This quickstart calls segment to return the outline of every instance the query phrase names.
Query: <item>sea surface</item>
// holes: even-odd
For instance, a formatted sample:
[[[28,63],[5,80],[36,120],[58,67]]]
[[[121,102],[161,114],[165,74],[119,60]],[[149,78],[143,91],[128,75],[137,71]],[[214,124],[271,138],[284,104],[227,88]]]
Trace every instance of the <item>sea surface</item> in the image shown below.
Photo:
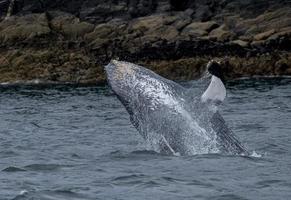
[[[269,78],[265,79],[248,79],[233,81],[227,84],[228,98],[220,108],[222,114],[230,127],[253,154],[253,156],[236,156],[213,154],[186,156],[165,156],[150,150],[145,144],[135,129],[130,123],[128,114],[118,100],[107,86],[101,87],[83,87],[71,85],[42,85],[34,86],[6,85],[0,86],[0,200],[105,200],[109,199],[120,200],[139,200],[143,199],[174,200],[191,199],[232,200],[243,199],[286,200],[291,199],[291,79],[285,78]],[[196,81],[182,83],[187,87],[193,88],[199,96],[205,89],[205,85]]]

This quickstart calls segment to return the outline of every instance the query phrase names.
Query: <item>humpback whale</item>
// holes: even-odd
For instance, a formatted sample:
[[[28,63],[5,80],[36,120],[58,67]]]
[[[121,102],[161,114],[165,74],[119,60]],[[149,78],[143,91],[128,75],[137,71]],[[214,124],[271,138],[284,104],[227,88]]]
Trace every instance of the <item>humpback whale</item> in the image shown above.
[[[226,90],[224,84],[224,77],[219,63],[214,61],[210,61],[207,66],[208,72],[211,76],[211,81],[207,89],[201,97],[194,97],[190,94],[188,89],[175,82],[162,77],[150,70],[141,66],[131,63],[122,61],[112,60],[105,68],[108,84],[129,113],[131,122],[145,140],[157,151],[165,154],[182,155],[188,155],[212,153],[241,154],[248,154],[246,148],[242,145],[234,134],[228,127],[226,123],[216,108],[223,101],[226,96]]]

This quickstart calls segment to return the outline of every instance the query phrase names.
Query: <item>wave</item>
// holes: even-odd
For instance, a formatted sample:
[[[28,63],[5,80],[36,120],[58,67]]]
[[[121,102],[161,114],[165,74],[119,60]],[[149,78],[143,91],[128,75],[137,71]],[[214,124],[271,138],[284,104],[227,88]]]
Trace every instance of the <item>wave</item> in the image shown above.
[[[28,171],[22,168],[11,166],[8,167],[2,170],[2,172],[19,172]]]
[[[26,165],[24,168],[24,169],[32,171],[55,171],[65,167],[71,167],[71,165],[67,165],[53,164],[29,164],[31,165]]]
[[[51,200],[67,199],[74,200],[85,200],[83,199],[90,200],[94,198],[91,198],[82,194],[80,194],[69,189],[57,189],[55,190],[48,190],[36,191],[32,191],[24,190],[20,191],[18,195],[11,200],[25,200],[32,199]]]

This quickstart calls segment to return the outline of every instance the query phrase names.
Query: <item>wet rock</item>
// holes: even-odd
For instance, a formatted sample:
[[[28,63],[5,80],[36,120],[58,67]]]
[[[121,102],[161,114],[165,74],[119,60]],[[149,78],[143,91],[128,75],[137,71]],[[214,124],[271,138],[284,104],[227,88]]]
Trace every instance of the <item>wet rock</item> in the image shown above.
[[[265,48],[262,46],[264,46],[266,41],[264,40],[257,40],[259,41],[255,41],[251,42],[251,46],[257,48]]]
[[[287,27],[283,29],[282,29],[276,33],[271,35],[268,39],[269,40],[278,40],[278,39],[283,37],[290,38],[291,36],[291,27]]]
[[[238,0],[227,1],[215,0],[198,0],[194,1],[182,0],[178,1],[174,0],[149,1],[145,0],[122,0],[118,1],[108,0],[73,1],[64,0],[56,1],[48,0],[36,1],[32,0],[26,1],[17,0],[10,19],[4,20],[9,2],[5,0],[0,0],[0,81],[35,80],[84,83],[105,83],[105,76],[102,68],[112,57],[139,63],[148,63],[157,72],[171,79],[187,79],[196,78],[200,75],[200,71],[210,58],[216,57],[221,58],[226,56],[230,58],[228,65],[228,78],[244,76],[278,74],[290,74],[291,24],[290,6],[284,1],[271,2],[263,0],[248,1]]]
[[[139,30],[144,31],[153,30],[156,28],[158,28],[165,25],[170,25],[176,21],[177,20],[177,16],[170,16],[162,14],[158,14],[160,15],[153,15],[145,17],[141,17],[134,20],[132,22],[130,26],[131,26],[131,30],[135,31]]]
[[[226,41],[232,40],[235,36],[236,35],[224,25],[221,25],[221,26],[213,30],[209,33],[209,37],[212,39],[216,39],[215,40],[223,42]]]
[[[3,43],[10,42],[22,41],[36,37],[41,37],[50,33],[51,32],[46,15],[44,14],[32,14],[30,15],[26,15],[21,17],[13,16],[6,20],[3,20],[0,24],[0,39]]]
[[[88,41],[92,41],[99,38],[109,38],[113,37],[115,33],[114,32],[114,27],[109,24],[100,24],[94,28],[94,32],[93,30],[92,32],[85,35],[85,39],[90,40]]]
[[[128,5],[126,1],[101,1],[96,0],[94,1],[84,1],[82,4],[80,11],[80,18],[83,20],[89,21],[89,22],[97,24],[98,23],[102,23],[110,20],[114,18],[114,17],[127,18],[131,15],[135,15],[134,14],[133,12],[138,10],[137,5],[135,4],[129,4]]]
[[[274,70],[275,75],[286,74],[291,74],[291,69],[289,67],[290,58],[288,59],[289,58],[285,58],[278,60],[275,64],[275,72]]]
[[[242,35],[238,37],[238,39],[243,41],[250,42],[253,40],[253,37],[251,36]]]
[[[263,13],[255,18],[245,19],[240,20],[235,27],[236,30],[242,34],[247,35],[255,35],[263,33],[268,34],[274,34],[270,32],[267,31],[272,31],[270,30],[276,31],[282,28],[284,28],[290,26],[291,16],[290,12],[290,8],[281,8],[274,11],[268,11],[264,13]],[[259,36],[261,35],[257,36],[260,37],[263,35]]]
[[[190,36],[199,37],[208,35],[209,32],[214,29],[218,27],[219,26],[216,22],[210,21],[208,22],[194,22],[186,26],[183,30],[181,34],[186,36]]]
[[[105,54],[107,58],[108,56],[112,56],[112,51],[114,51],[114,46],[119,37],[121,36],[123,31],[125,31],[125,27],[121,26],[114,25],[109,23],[106,24],[101,24],[97,25],[93,31],[89,33],[84,36],[85,41],[89,46],[91,50],[96,51],[97,51],[97,54]]]
[[[254,36],[254,40],[259,41],[260,40],[264,40],[271,36],[272,35],[276,32],[274,29],[271,29],[271,30],[261,33],[258,34]]]
[[[199,5],[196,9],[196,11],[194,15],[194,19],[199,20],[197,21],[202,21],[204,22],[210,20],[213,15],[212,11],[211,10],[208,5]]]
[[[249,42],[241,40],[235,40],[230,42],[233,44],[236,44],[240,46],[245,48],[249,46]]]
[[[173,23],[173,26],[179,31],[180,31],[185,28],[185,27],[191,23],[192,19],[189,17],[187,18],[181,18],[177,20]]]
[[[105,83],[105,77],[101,66],[97,64],[95,59],[86,55],[81,51],[77,49],[72,53],[55,47],[54,49],[40,50],[33,49],[17,50],[11,50],[0,56],[0,82],[24,82],[38,80],[41,82],[61,82],[84,83]]]
[[[5,13],[7,13],[8,8],[9,4],[9,0],[0,0],[0,19],[5,17]]]
[[[137,18],[137,19],[132,21],[129,26],[127,30],[129,32],[128,39],[134,41],[134,43],[141,47],[143,47],[147,45],[157,45],[156,42],[165,40],[166,41],[174,41],[177,37],[179,34],[178,30],[176,29],[175,25],[171,25],[179,19],[175,16],[159,15],[153,15],[153,16]]]
[[[86,33],[92,32],[94,28],[94,25],[87,22],[81,21],[73,15],[67,13],[59,12],[50,12],[49,15],[51,17],[50,24],[51,28],[54,30],[71,39],[75,39],[79,37],[83,37]]]

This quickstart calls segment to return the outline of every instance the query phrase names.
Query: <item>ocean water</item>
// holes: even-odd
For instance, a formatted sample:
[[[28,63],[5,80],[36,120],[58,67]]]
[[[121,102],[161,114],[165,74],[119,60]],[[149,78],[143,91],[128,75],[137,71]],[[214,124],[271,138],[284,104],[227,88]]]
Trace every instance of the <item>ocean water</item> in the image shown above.
[[[186,156],[170,156],[162,155],[150,150],[143,141],[129,121],[129,116],[121,104],[113,94],[108,87],[79,87],[70,85],[14,86],[0,86],[0,200],[96,200],[113,199],[117,200],[156,199],[164,200],[191,199],[257,199],[280,199],[284,200],[291,199],[291,79],[267,78],[269,79],[249,79],[233,81],[227,84],[228,98],[221,107],[221,112],[228,124],[240,139],[254,154],[250,157],[213,154]],[[205,85],[193,81],[183,84],[188,87],[193,87],[198,95],[205,89]]]

